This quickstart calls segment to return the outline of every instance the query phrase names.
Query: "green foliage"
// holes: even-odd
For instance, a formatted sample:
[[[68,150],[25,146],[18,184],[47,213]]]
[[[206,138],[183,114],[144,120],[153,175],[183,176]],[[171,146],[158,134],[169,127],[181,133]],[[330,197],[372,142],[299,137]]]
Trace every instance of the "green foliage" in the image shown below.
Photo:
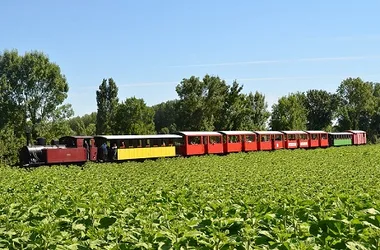
[[[58,107],[53,113],[49,120],[45,120],[36,125],[35,129],[39,137],[43,137],[47,139],[47,143],[54,139],[57,139],[63,136],[72,135],[73,133],[68,122],[68,118],[70,118],[74,113],[71,104],[67,104]]]
[[[214,130],[214,124],[215,118],[211,112],[212,108],[214,108],[216,114],[221,108],[217,106],[213,107],[207,107],[205,102],[212,102],[214,99],[213,92],[208,90],[215,85],[227,85],[217,77],[212,77],[212,80],[207,74],[202,81],[197,77],[193,76],[188,79],[183,79],[179,85],[177,85],[176,90],[179,97],[179,114],[178,127],[182,130]],[[211,86],[207,85],[211,83]]]
[[[218,77],[206,75],[202,80],[193,76],[188,79],[184,79],[176,88],[179,98],[178,104],[177,127],[181,130],[203,130],[207,131],[216,130],[234,130],[264,128],[269,115],[267,109],[267,105],[265,101],[265,96],[257,92],[246,95],[241,92],[243,88],[235,80],[230,87],[224,80]]]
[[[305,107],[307,111],[307,130],[327,130],[331,128],[334,115],[337,109],[337,98],[335,94],[331,94],[324,90],[318,90],[315,89],[306,91],[305,102]]]
[[[5,121],[3,117],[1,122],[0,127],[4,124],[11,124],[15,126],[15,131],[23,131],[28,120],[32,127],[33,136],[37,136],[36,131],[36,127],[39,123],[44,122],[53,116],[57,106],[61,105],[66,98],[69,88],[65,76],[61,74],[60,68],[57,64],[50,62],[49,58],[43,53],[35,51],[27,52],[21,57],[15,49],[11,51],[5,51],[0,57],[0,110],[6,114]]]
[[[118,106],[115,117],[115,123],[114,128],[115,134],[155,134],[154,115],[154,111],[152,107],[147,106],[143,99],[139,99],[132,97],[133,98],[128,98]]]
[[[272,105],[272,114],[270,122],[270,126],[272,130],[306,130],[307,118],[306,113],[307,111],[304,105],[305,101],[305,94],[299,92],[295,93],[292,93],[287,96],[284,96],[279,99],[277,104]]]
[[[270,116],[270,112],[267,111],[268,106],[265,100],[265,96],[262,94],[256,91],[255,94],[250,93],[247,97],[248,113],[247,117],[249,119],[247,128],[245,129],[252,130],[265,130],[267,121]]]
[[[373,83],[373,87],[374,105],[374,110],[371,121],[370,122],[370,127],[367,132],[368,133],[368,137],[372,143],[377,143],[380,141],[379,136],[380,138],[380,83]]]
[[[239,85],[237,81],[234,81],[230,87],[229,85],[228,93],[226,96],[225,103],[223,107],[222,116],[222,120],[218,122],[220,123],[219,127],[223,130],[238,130],[243,129],[246,119],[246,115],[249,111],[247,105],[246,107],[246,103],[245,96],[241,92],[244,86]]]
[[[176,132],[177,130],[177,125],[176,125],[178,118],[180,114],[177,109],[178,109],[178,100],[169,100],[169,101],[158,104],[153,106],[154,112],[154,118],[155,130],[165,134],[170,133]]]
[[[10,165],[17,164],[18,160],[18,154],[19,150],[22,146],[26,145],[26,140],[23,136],[19,137],[12,128],[11,126],[4,126],[4,128],[0,130],[0,163],[6,165]]]
[[[90,113],[92,114],[86,114],[81,117],[79,116],[72,118],[68,121],[70,126],[71,130],[73,130],[74,135],[95,135],[96,131],[96,121],[97,113],[95,112]]]
[[[338,117],[339,129],[343,130],[352,129],[360,129],[367,130],[370,126],[371,116],[373,115],[375,106],[374,89],[372,83],[368,82],[364,82],[361,78],[346,78],[340,85],[337,90],[337,95],[339,99]]]
[[[20,64],[21,66],[22,57],[18,55],[18,52],[14,50],[10,51],[6,51],[2,54],[0,54],[0,111],[2,115],[0,117],[0,128],[6,127],[4,125],[13,126],[17,128],[21,128],[25,126],[26,120],[26,115],[25,108],[21,105],[22,101],[18,93],[21,91],[21,84],[18,84],[19,80]]]
[[[169,159],[118,164],[87,164],[82,171],[80,167],[42,167],[31,171],[0,167],[0,248],[13,249],[200,249],[380,249],[380,198],[379,187],[380,169],[380,146],[362,146],[327,149],[242,153],[225,156],[211,156]]]
[[[112,78],[108,78],[108,84],[106,79],[103,80],[99,87],[99,90],[96,91],[97,108],[96,119],[96,134],[110,134],[114,133],[113,128],[115,124],[115,117],[118,104],[118,88],[116,84]]]

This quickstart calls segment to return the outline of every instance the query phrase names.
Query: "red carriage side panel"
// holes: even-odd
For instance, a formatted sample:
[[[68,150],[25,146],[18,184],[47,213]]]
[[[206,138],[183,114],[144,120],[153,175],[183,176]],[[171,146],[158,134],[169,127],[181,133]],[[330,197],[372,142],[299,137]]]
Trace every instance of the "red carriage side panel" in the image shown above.
[[[242,150],[246,152],[251,151],[257,151],[258,149],[258,142],[256,134],[249,134],[244,136],[243,146]]]
[[[285,148],[284,147],[284,141],[283,134],[272,134],[271,136],[272,144],[273,142],[272,148],[276,150],[281,149]]]
[[[321,133],[320,136],[320,147],[329,147],[328,134],[329,133]]]
[[[281,131],[284,133],[285,139],[285,148],[289,149],[304,148],[308,148],[310,143],[308,133],[307,133],[304,131]]]
[[[198,144],[196,145],[186,145],[185,148],[185,155],[202,155],[206,153],[205,147],[206,146],[202,144]]]
[[[202,137],[200,136],[185,136],[184,152],[183,152],[185,156],[194,155],[202,155],[206,153],[205,145],[203,143]]]
[[[277,131],[255,131],[255,132],[257,136],[258,146],[258,150],[263,151],[268,150],[272,150],[281,149],[284,147],[283,140],[283,135],[281,132]]]
[[[308,143],[310,148],[324,147],[328,147],[329,146],[328,137],[328,133],[324,131],[320,130],[308,130],[310,131],[305,131],[308,135]]]
[[[312,148],[319,147],[320,145],[320,134],[318,133],[312,133],[306,132],[309,134],[309,138],[308,143],[310,148]]]
[[[268,150],[272,150],[272,143],[269,141],[260,141],[259,146],[259,150],[262,151]]]
[[[364,133],[360,134],[359,139],[359,144],[366,144],[367,143],[366,134],[363,130]]]
[[[282,131],[282,133],[284,133],[285,148],[288,149],[294,149],[298,148],[298,134],[293,132],[294,131]]]
[[[226,153],[237,152],[241,152],[243,147],[241,139],[241,136],[235,135],[237,136],[229,135],[224,135],[225,140],[224,141],[224,152]]]
[[[270,139],[270,135],[262,134],[260,135],[259,136],[258,149],[261,151],[268,150],[272,150],[272,143]]]
[[[298,147],[298,145],[297,140],[295,140],[287,139],[286,142],[286,149],[294,149]]]
[[[182,155],[186,156],[195,155],[202,155],[210,153],[210,154],[217,153],[223,153],[223,149],[222,136],[219,132],[196,131],[180,131],[179,134],[183,136],[184,140],[184,144],[180,150]],[[209,137],[212,137],[213,141],[210,143]]]
[[[257,145],[253,145],[253,143],[256,144],[255,139],[255,134],[251,131],[217,131],[224,135],[223,136],[224,152],[225,153],[237,152],[257,150]]]
[[[204,142],[206,145],[206,152],[209,154],[219,154],[223,153],[223,148],[222,135],[219,135],[215,136],[204,136]]]
[[[298,144],[300,149],[301,148],[308,148],[309,146],[308,134],[305,132],[303,133],[302,133],[298,135],[299,137]]]
[[[355,145],[359,144],[358,143],[358,134],[353,134],[352,139],[352,143]]]
[[[352,142],[354,145],[358,145],[365,144],[367,143],[366,132],[361,130],[349,130],[345,131],[348,132],[352,133]]]

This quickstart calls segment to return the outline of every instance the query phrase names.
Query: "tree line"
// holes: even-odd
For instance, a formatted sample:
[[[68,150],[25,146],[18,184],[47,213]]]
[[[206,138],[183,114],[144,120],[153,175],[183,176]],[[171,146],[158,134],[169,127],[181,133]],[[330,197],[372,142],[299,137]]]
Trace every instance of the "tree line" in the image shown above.
[[[112,78],[102,79],[96,94],[97,110],[89,114],[75,117],[71,104],[63,105],[69,90],[69,86],[58,65],[50,61],[46,54],[36,51],[28,52],[21,56],[16,50],[5,50],[0,56],[0,161],[8,164],[17,161],[17,150],[26,143],[25,132],[29,131],[33,138],[45,137],[48,141],[66,135],[125,134],[141,134],[174,133],[182,130],[200,130],[204,131],[221,130],[310,130],[343,131],[349,129],[359,129],[367,131],[369,140],[375,143],[380,133],[380,83],[364,81],[360,77],[343,79],[334,94],[321,89],[312,89],[305,92],[294,92],[280,97],[270,110],[264,95],[258,91],[243,93],[244,86],[235,80],[230,84],[218,76],[205,75],[201,77],[191,76],[182,80],[175,88],[178,98],[150,106],[141,98],[133,97],[120,101],[118,97],[118,86]]]

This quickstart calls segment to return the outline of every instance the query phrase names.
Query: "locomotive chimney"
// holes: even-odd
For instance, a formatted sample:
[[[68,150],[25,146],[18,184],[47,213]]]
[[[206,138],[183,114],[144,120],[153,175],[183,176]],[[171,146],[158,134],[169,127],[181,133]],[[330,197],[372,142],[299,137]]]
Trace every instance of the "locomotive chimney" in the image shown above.
[[[26,132],[27,146],[31,146],[30,142],[31,140],[31,132],[29,126],[26,127]]]

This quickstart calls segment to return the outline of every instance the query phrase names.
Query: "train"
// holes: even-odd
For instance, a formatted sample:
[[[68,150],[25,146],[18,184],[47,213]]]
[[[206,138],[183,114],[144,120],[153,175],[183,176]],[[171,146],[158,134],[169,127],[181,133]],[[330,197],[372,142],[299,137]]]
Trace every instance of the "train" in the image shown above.
[[[222,155],[239,152],[263,151],[322,148],[344,146],[362,145],[367,144],[367,135],[365,131],[359,130],[349,130],[341,132],[328,132],[320,130],[308,131],[181,131],[170,134],[132,135],[106,135],[84,136],[63,136],[58,140],[54,140],[47,146],[45,138],[38,138],[33,145],[29,142],[19,150],[19,164],[23,167],[32,167],[45,165],[82,164],[89,162],[118,162],[132,160],[141,160],[183,156],[183,157],[213,154]]]

